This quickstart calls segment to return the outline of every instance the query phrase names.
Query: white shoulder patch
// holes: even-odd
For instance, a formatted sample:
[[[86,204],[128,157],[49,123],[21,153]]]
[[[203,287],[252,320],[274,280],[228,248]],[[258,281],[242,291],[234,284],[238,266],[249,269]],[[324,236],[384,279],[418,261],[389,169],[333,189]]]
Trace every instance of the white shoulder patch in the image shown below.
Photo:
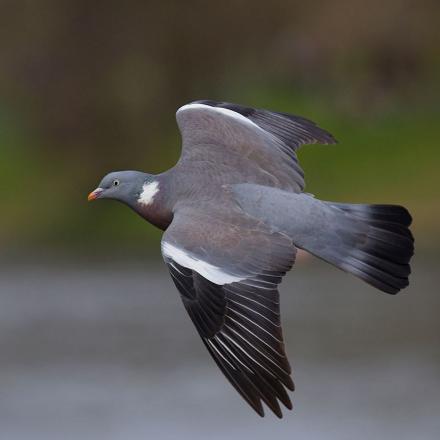
[[[264,130],[249,119],[239,113],[229,109],[225,108],[209,106],[209,105],[198,103],[190,103],[192,104],[187,104],[183,106],[178,109],[176,114],[192,109],[196,110],[197,109],[206,111],[208,113],[213,113],[222,114],[229,117],[237,120],[241,122],[249,125],[260,130]]]
[[[209,263],[196,258],[184,251],[162,240],[161,247],[163,256],[170,258],[177,262],[180,265],[184,267],[195,271],[205,278],[217,285],[222,285],[240,281],[244,279],[244,278],[226,273],[220,268]]]
[[[138,203],[142,204],[142,205],[146,206],[150,205],[153,201],[156,194],[158,193],[159,189],[159,184],[156,180],[152,182],[146,183],[143,185],[143,189],[138,199]]]

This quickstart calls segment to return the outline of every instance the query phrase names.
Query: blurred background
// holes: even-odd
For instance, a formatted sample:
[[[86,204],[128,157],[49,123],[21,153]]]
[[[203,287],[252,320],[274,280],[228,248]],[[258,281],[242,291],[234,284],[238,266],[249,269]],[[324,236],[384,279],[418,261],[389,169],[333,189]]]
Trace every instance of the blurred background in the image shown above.
[[[438,168],[440,164],[440,2],[432,0],[247,1],[152,1],[0,0],[0,179],[2,194],[0,231],[0,439],[51,439],[204,438],[290,436],[311,439],[411,438],[434,439],[440,434],[440,366],[439,281],[440,217]],[[307,190],[322,199],[346,202],[394,203],[406,205],[413,215],[416,252],[411,286],[397,298],[387,296],[316,260],[303,258],[281,287],[286,342],[295,373],[294,411],[280,421],[269,415],[261,421],[247,408],[218,371],[201,344],[162,265],[159,247],[160,233],[122,206],[114,203],[87,204],[86,197],[108,171],[128,168],[158,173],[174,165],[180,153],[180,140],[174,116],[177,108],[187,102],[204,98],[223,100],[302,115],[318,122],[340,141],[337,146],[307,146],[298,153],[307,178]]]

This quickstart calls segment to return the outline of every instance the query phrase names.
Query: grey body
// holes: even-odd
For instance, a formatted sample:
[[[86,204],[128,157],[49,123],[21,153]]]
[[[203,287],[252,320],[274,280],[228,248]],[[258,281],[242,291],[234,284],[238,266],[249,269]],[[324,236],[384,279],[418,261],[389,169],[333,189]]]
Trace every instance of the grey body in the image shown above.
[[[285,388],[293,390],[290,366],[286,356],[281,328],[278,285],[294,263],[297,246],[354,275],[383,291],[394,294],[408,285],[409,261],[413,253],[413,238],[408,228],[412,220],[405,208],[391,205],[352,205],[321,201],[304,192],[304,175],[297,161],[296,150],[303,144],[312,143],[333,144],[334,138],[312,122],[300,117],[211,101],[200,101],[183,107],[177,113],[177,120],[182,136],[183,145],[181,157],[173,168],[157,176],[135,171],[118,172],[107,175],[88,199],[111,198],[125,203],[151,223],[165,231],[162,241],[162,254],[185,306],[205,345],[219,367],[234,387],[259,415],[263,415],[262,400],[277,416],[282,417],[279,401],[290,409],[292,405]]]
[[[261,186],[246,184],[233,186],[234,195],[241,208],[253,216],[261,219],[272,228],[285,233],[290,237],[297,247],[308,250],[316,254],[326,254],[342,244],[339,238],[344,234],[349,235],[346,231],[352,232],[354,225],[353,219],[347,217],[339,210],[308,194],[302,193],[291,193]]]

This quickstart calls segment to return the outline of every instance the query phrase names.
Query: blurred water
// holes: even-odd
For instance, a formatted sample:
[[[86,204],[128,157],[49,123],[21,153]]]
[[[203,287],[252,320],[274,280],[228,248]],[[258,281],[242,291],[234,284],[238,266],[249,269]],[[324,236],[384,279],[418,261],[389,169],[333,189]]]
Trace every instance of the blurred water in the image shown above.
[[[206,439],[244,438],[351,439],[438,439],[440,432],[440,375],[438,261],[432,259],[416,262],[411,287],[404,293],[394,297],[379,293],[351,277],[318,261],[300,262],[282,285],[282,306],[285,338],[297,388],[293,396],[295,409],[280,420],[268,413],[263,420],[254,414],[225,380],[205,351],[164,268],[148,262],[119,262],[84,265],[51,261],[2,265],[0,283],[0,438],[9,440],[98,439],[177,438]]]

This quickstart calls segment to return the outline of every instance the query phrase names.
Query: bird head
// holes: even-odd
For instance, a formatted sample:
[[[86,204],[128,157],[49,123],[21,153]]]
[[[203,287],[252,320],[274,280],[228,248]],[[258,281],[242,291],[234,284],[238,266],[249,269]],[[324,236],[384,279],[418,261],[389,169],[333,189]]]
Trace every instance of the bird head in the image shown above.
[[[112,199],[117,200],[126,204],[131,205],[137,200],[142,189],[144,183],[149,180],[150,175],[137,171],[118,171],[107,174],[101,181],[97,188],[88,195],[88,201],[92,201],[98,199]]]

